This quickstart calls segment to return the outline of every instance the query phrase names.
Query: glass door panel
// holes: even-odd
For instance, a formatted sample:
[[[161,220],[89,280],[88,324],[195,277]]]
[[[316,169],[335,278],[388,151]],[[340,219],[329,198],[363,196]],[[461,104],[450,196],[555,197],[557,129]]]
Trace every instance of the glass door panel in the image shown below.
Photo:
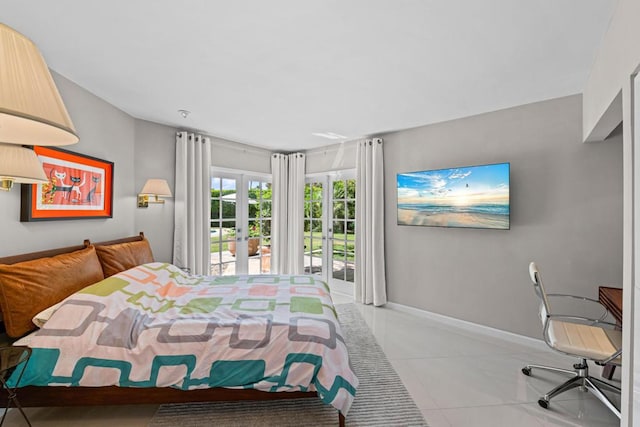
[[[270,251],[271,233],[272,190],[269,178],[256,178],[245,175],[213,170],[211,181],[211,267],[210,271],[212,275],[226,275],[271,273],[271,256]]]
[[[323,216],[324,190],[324,183],[319,181],[313,181],[305,183],[304,220],[304,270],[306,274],[313,274],[326,278],[323,269],[325,254],[324,248],[325,238],[325,234]]]
[[[355,179],[342,175],[340,177],[328,175],[307,179],[305,186],[304,215],[304,273],[317,275],[329,283],[332,289],[348,295],[353,294],[353,284],[355,277]]]
[[[331,202],[332,210],[332,228],[329,235],[331,245],[330,260],[332,282],[340,286],[341,290],[349,293],[353,292],[351,286],[354,281],[355,269],[355,179],[334,179],[332,182]]]
[[[248,274],[267,274],[271,272],[271,224],[272,190],[271,183],[261,180],[254,179],[248,182],[248,249]]]
[[[236,192],[238,187],[238,181],[234,178],[227,178],[219,176],[215,176],[211,178],[211,267],[210,271],[212,275],[231,275],[236,273],[236,267],[235,248],[236,244],[237,210]]]

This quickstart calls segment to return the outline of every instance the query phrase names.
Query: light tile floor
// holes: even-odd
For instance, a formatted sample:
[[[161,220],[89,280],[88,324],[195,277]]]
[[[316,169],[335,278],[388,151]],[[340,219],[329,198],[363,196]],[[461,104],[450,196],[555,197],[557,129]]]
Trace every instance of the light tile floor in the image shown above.
[[[538,407],[537,399],[561,381],[559,376],[547,372],[527,378],[519,370],[527,363],[544,364],[561,367],[570,367],[574,359],[537,347],[527,346],[488,336],[477,334],[414,315],[390,309],[359,306],[361,313],[431,427],[460,426],[522,427],[559,426],[619,426],[618,419],[590,394],[575,389],[554,399],[549,410]],[[155,404],[138,406],[63,408],[26,408],[27,413],[34,426],[107,426],[130,427],[147,425],[157,408]],[[17,411],[10,410],[4,425],[11,426],[26,425]],[[351,302],[349,297],[334,295],[335,303]]]
[[[554,398],[546,411],[537,404],[538,398],[566,379],[558,375],[537,371],[531,378],[521,374],[521,368],[528,363],[568,368],[578,360],[539,346],[523,345],[458,328],[429,319],[391,309],[358,305],[360,310],[373,333],[431,427],[486,426],[519,426],[619,426],[619,420],[599,401],[591,394],[575,389]],[[591,370],[592,375],[599,374],[600,368]],[[620,397],[612,397],[618,406]]]

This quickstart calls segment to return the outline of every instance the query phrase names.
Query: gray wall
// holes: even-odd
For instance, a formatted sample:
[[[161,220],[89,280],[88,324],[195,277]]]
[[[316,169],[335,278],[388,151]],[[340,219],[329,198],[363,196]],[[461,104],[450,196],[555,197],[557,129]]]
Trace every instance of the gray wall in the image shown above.
[[[212,148],[211,153],[211,165],[215,167],[235,170],[256,172],[263,174],[271,174],[271,151],[264,149],[226,140],[212,136],[211,139]]]
[[[385,167],[387,288],[390,301],[533,337],[541,337],[536,300],[528,278],[528,263],[535,259],[550,292],[562,292],[597,297],[597,286],[603,284],[622,285],[622,138],[620,133],[601,143],[582,144],[581,96],[577,95],[384,135],[385,145]],[[402,172],[492,163],[511,162],[511,231],[398,226],[396,211],[396,174]]]
[[[135,194],[141,190],[147,179],[153,178],[166,179],[173,193],[175,194],[175,128],[142,120],[135,120]],[[135,232],[143,231],[150,242],[155,260],[163,262],[171,262],[172,258],[174,227],[174,198],[166,198],[164,204],[150,204],[148,208],[135,208]]]
[[[53,73],[54,78],[80,138],[80,143],[63,148],[114,162],[114,189],[113,218],[109,219],[54,221],[23,223],[19,222],[20,208],[20,188],[15,188],[9,193],[0,193],[0,256],[39,250],[62,246],[82,244],[83,239],[102,240],[130,235],[134,232],[135,193],[134,188],[134,122],[133,118],[63,77]]]

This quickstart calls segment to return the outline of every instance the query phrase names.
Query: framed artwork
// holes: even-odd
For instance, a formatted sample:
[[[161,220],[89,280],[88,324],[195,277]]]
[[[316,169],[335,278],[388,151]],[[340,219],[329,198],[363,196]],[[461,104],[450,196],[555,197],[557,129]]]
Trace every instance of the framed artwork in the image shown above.
[[[402,173],[397,175],[397,225],[476,228],[510,230],[510,163],[501,163]]]
[[[42,164],[49,181],[44,184],[21,184],[21,222],[94,218],[112,218],[113,190],[113,162],[103,160],[57,148],[36,146],[34,150]]]

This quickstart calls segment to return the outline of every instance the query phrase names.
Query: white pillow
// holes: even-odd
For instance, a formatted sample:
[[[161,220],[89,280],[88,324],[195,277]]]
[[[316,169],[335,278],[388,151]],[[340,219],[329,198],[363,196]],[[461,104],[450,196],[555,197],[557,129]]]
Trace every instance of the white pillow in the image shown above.
[[[32,320],[32,321],[38,328],[42,328],[44,325],[50,318],[59,307],[62,302],[61,302],[49,307],[35,315]]]

